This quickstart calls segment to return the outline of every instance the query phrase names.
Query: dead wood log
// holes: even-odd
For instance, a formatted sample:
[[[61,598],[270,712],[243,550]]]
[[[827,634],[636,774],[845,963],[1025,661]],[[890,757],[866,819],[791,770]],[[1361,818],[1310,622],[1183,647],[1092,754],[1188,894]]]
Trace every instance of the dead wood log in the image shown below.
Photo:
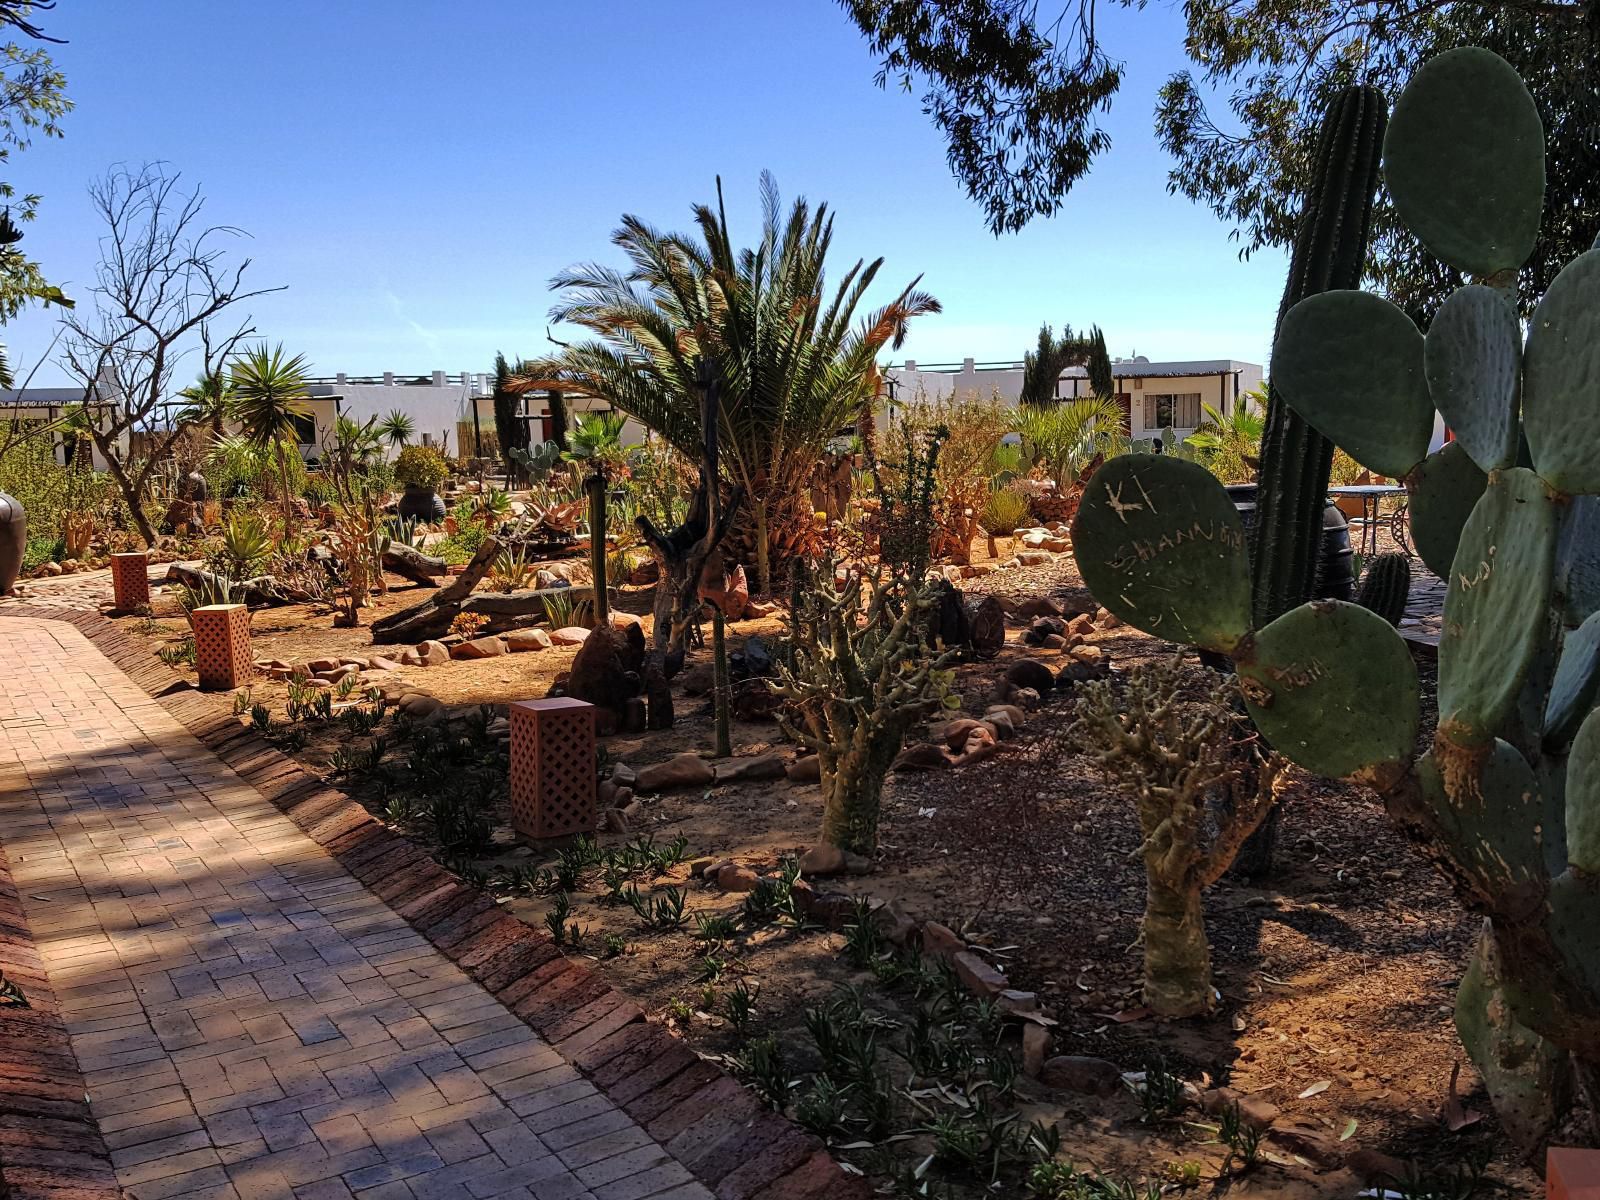
[[[442,559],[426,555],[412,547],[399,543],[392,543],[383,551],[382,562],[384,569],[426,587],[440,586],[434,580],[448,575],[448,564]]]
[[[498,540],[491,535],[485,539],[462,573],[423,601],[373,622],[372,631],[374,644],[391,644],[424,640],[446,630],[476,586],[490,570],[501,549]]]
[[[195,593],[214,596],[229,595],[237,602],[252,607],[280,606],[303,602],[311,598],[309,594],[298,589],[281,584],[271,574],[240,581],[233,581],[201,568],[182,563],[169,564],[166,579],[170,583],[180,583]]]

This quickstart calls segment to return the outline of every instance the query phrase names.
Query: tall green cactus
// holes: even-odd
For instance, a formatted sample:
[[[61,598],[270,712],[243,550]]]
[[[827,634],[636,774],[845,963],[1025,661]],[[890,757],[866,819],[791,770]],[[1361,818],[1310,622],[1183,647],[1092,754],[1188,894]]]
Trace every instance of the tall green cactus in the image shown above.
[[[1427,754],[1416,755],[1422,705],[1414,660],[1389,622],[1354,604],[1317,600],[1261,622],[1240,585],[1248,570],[1240,526],[1219,484],[1188,464],[1153,455],[1113,458],[1090,481],[1073,527],[1079,567],[1094,596],[1128,624],[1233,656],[1252,719],[1274,747],[1310,771],[1370,785],[1487,925],[1457,1004],[1457,1026],[1509,1130],[1533,1153],[1561,1117],[1572,1065],[1593,1085],[1600,1082],[1600,632],[1593,497],[1600,493],[1600,425],[1594,380],[1600,377],[1600,248],[1579,256],[1560,273],[1537,308],[1524,346],[1514,315],[1516,270],[1536,238],[1543,188],[1543,131],[1531,97],[1511,67],[1492,53],[1472,47],[1443,54],[1424,65],[1400,97],[1384,143],[1383,170],[1400,217],[1434,254],[1476,281],[1449,298],[1425,337],[1387,300],[1344,289],[1308,295],[1283,314],[1274,350],[1272,378],[1283,402],[1371,470],[1405,477],[1423,560],[1449,579],[1439,657],[1438,724]],[[1445,414],[1459,440],[1427,456],[1435,409]]]
[[[1313,185],[1299,224],[1278,321],[1301,299],[1325,291],[1358,287],[1365,265],[1387,108],[1381,93],[1371,87],[1353,86],[1338,94],[1323,122],[1316,153]],[[1269,386],[1252,541],[1252,609],[1256,622],[1263,624],[1313,597],[1334,443],[1316,430]]]
[[[1392,625],[1398,626],[1403,618],[1409,595],[1411,572],[1409,555],[1398,552],[1378,554],[1368,563],[1356,597],[1356,603],[1382,617]]]

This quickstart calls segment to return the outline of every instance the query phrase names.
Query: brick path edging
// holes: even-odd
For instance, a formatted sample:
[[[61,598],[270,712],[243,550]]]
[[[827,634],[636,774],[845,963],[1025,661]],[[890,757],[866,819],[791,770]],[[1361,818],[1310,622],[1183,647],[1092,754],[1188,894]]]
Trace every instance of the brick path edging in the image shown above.
[[[865,1179],[846,1175],[819,1140],[761,1104],[752,1093],[653,1021],[587,963],[565,957],[548,936],[502,910],[494,899],[436,863],[427,852],[374,819],[360,803],[324,783],[154,657],[149,649],[99,612],[7,604],[0,616],[69,622],[242,778],[312,838],[397,914],[550,1043],[616,1105],[626,1112],[721,1200],[856,1200],[871,1194]],[[82,1098],[82,1081],[69,1047],[65,1048],[82,1114],[103,1159],[106,1151]],[[5,1100],[0,1096],[0,1158],[12,1157]],[[0,1088],[10,1050],[0,1023]],[[66,1032],[57,1019],[58,1037],[66,1047]],[[8,915],[0,902],[0,935]],[[47,1186],[58,1198],[63,1182]],[[29,937],[26,950],[40,964]]]
[[[86,1100],[85,1085],[41,957],[37,949],[3,847],[0,847],[0,973],[22,991],[30,1007],[0,1006],[0,1195],[16,1200],[110,1200],[121,1195],[106,1146]]]

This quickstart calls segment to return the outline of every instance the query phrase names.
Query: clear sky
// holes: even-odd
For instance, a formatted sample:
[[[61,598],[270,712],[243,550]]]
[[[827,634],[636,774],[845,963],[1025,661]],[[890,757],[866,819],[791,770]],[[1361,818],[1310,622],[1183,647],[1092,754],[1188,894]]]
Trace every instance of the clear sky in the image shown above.
[[[877,301],[919,273],[945,311],[917,322],[904,354],[923,361],[1019,359],[1041,322],[1102,325],[1114,355],[1263,360],[1284,274],[1283,256],[1266,252],[1243,264],[1223,222],[1165,190],[1168,161],[1151,134],[1156,87],[1182,60],[1180,14],[1167,2],[1137,12],[1103,4],[1102,33],[1128,74],[1107,125],[1115,143],[1055,217],[996,240],[947,169],[943,144],[911,94],[876,89],[866,44],[833,0],[271,0],[62,0],[44,19],[76,105],[61,141],[39,141],[11,162],[6,176],[46,199],[24,245],[54,280],[88,304],[99,233],[83,189],[111,164],[165,160],[204,190],[210,220],[245,228],[254,281],[289,289],[252,304],[262,334],[308,356],[320,374],[487,370],[497,349],[514,356],[544,350],[551,273],[575,260],[618,260],[608,236],[624,211],[669,228],[688,227],[690,204],[710,198],[720,172],[735,223],[754,228],[758,172],[771,168],[785,194],[829,201],[837,213],[834,247],[842,268],[857,256],[885,256]],[[50,337],[52,317],[34,312],[2,331],[16,365],[31,366]],[[44,370],[35,383],[61,382],[59,371]]]

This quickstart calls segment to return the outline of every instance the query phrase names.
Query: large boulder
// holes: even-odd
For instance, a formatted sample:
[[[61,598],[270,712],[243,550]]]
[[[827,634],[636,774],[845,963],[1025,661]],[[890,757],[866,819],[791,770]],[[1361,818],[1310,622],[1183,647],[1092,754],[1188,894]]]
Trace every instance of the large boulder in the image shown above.
[[[509,651],[515,653],[539,651],[551,647],[553,643],[548,633],[541,628],[524,628],[512,630],[503,636]]]
[[[716,772],[711,763],[692,752],[683,752],[663,762],[641,768],[637,771],[636,787],[639,792],[654,792],[676,787],[694,786],[699,787],[708,786],[716,782]]]
[[[625,717],[628,700],[640,693],[640,680],[636,667],[630,669],[629,660],[634,657],[627,633],[608,625],[591,630],[579,649],[562,692],[566,695],[592,704],[612,715],[614,727],[622,726]]]

